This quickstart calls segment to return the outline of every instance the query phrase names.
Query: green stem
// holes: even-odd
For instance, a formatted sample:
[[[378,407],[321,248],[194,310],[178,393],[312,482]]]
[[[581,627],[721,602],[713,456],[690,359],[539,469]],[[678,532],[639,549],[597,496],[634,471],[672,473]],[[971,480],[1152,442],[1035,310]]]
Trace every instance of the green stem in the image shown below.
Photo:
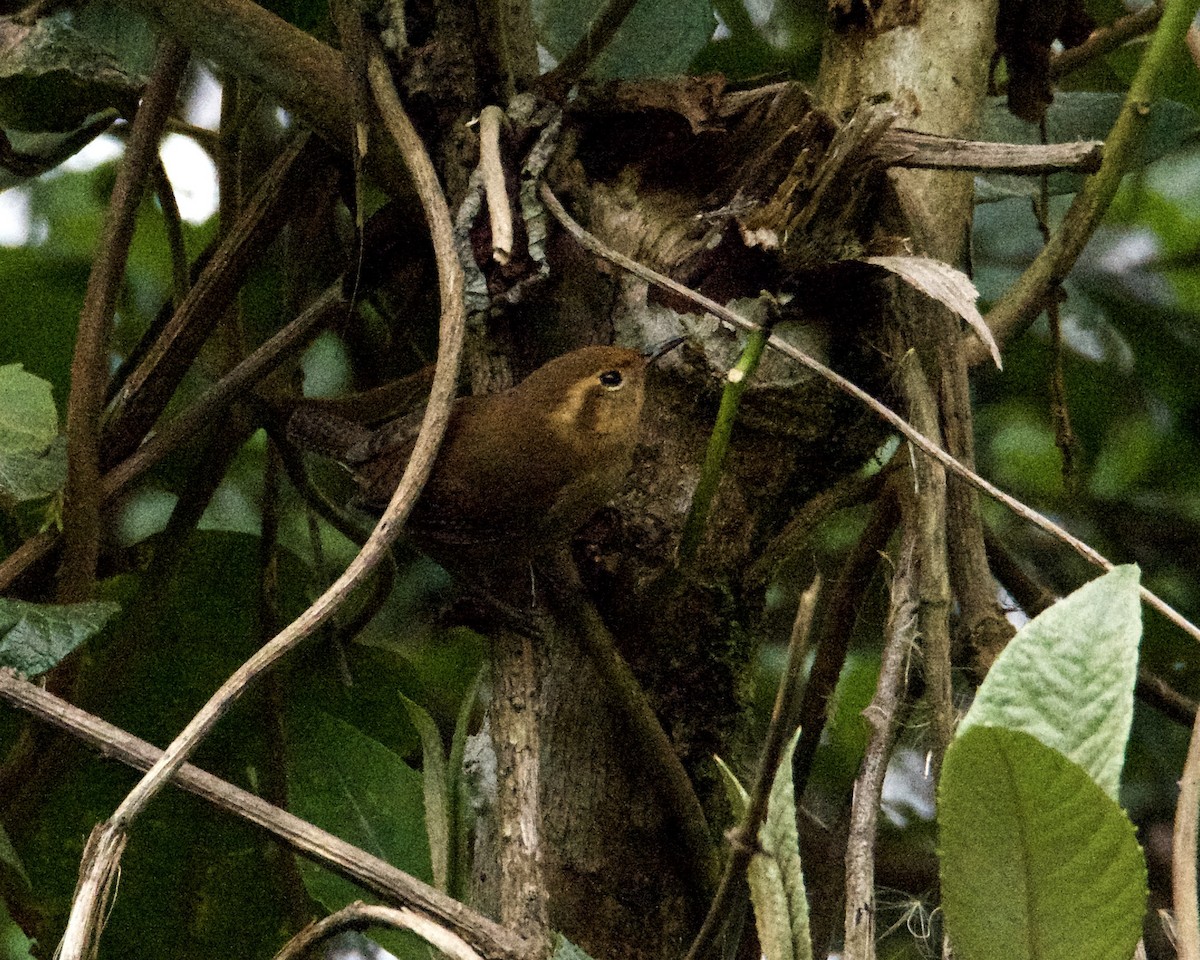
[[[1066,277],[1115,196],[1123,176],[1132,166],[1151,115],[1151,101],[1157,81],[1172,52],[1182,44],[1198,7],[1196,0],[1171,0],[1166,5],[1161,19],[1131,84],[1120,114],[1106,141],[1103,162],[1099,171],[1087,179],[1075,198],[1059,229],[1014,285],[987,315],[986,320],[998,342],[1007,339],[1036,319],[1053,289]],[[973,361],[984,356],[969,346],[969,357]]]
[[[728,373],[715,426],[710,438],[700,480],[694,494],[681,537],[678,566],[683,569],[692,562],[702,539],[723,469],[734,424],[742,395],[758,365],[769,338],[769,325],[763,325],[750,333],[746,344],[736,364]]]

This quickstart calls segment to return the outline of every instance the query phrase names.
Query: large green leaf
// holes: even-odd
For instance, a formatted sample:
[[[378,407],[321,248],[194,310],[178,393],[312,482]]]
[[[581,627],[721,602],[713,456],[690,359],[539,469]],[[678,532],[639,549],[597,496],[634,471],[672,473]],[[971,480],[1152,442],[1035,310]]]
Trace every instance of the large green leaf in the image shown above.
[[[35,676],[52,668],[85,640],[99,631],[119,608],[115,603],[93,602],[65,605],[45,605],[0,598],[0,666],[9,666],[28,676]]]
[[[1120,566],[1053,605],[1019,631],[995,662],[958,730],[959,737],[978,725],[1024,731],[1079,764],[1115,801],[1133,714],[1133,698],[1141,624],[1137,566]]]
[[[794,784],[792,778],[792,756],[801,731],[797,730],[782,757],[772,785],[766,818],[758,833],[759,848],[752,857],[748,872],[748,878],[760,944],[766,960],[810,960],[812,954],[807,902],[799,851]]]
[[[645,76],[664,76],[684,72],[695,55],[708,43],[716,27],[710,0],[640,0],[626,18],[614,38],[592,65],[590,73],[593,77],[626,78]],[[561,60],[573,49],[599,11],[606,6],[605,0],[534,0],[533,9],[542,43]]]
[[[956,738],[947,752],[939,789],[938,816],[942,902],[949,936],[961,960],[1123,960],[1130,958],[1141,934],[1147,894],[1145,863],[1130,821],[1118,805],[1080,767],[1024,732],[977,726]]]
[[[22,365],[18,363],[0,366],[0,452],[43,450],[58,434],[57,414],[51,391],[50,383],[24,370]]]
[[[289,746],[289,802],[294,813],[429,883],[433,879],[424,819],[422,777],[393,752],[349,724],[320,711],[302,713],[294,724]],[[369,899],[357,885],[310,863],[300,862],[301,874],[309,894],[331,912],[360,899]],[[427,958],[427,951],[414,936],[385,931],[371,935],[387,949],[401,957]]]

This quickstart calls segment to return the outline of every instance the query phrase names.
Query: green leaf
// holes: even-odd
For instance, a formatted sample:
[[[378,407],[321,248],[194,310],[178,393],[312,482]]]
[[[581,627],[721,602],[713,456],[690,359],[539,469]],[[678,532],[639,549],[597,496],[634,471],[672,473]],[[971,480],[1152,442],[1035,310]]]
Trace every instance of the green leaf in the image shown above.
[[[0,956],[8,960],[35,960],[33,952],[36,942],[28,938],[12,918],[8,909],[2,898],[0,898]]]
[[[62,487],[66,474],[66,453],[65,440],[59,436],[57,416],[50,383],[24,370],[21,364],[0,365],[0,499],[21,502],[50,495]]]
[[[320,711],[299,715],[289,743],[289,802],[294,813],[425,881],[433,879],[423,811],[422,777],[389,749],[346,723]],[[303,881],[310,895],[332,913],[358,899],[372,900],[362,889],[350,881],[302,860],[299,864]],[[397,956],[428,959],[428,950],[412,935],[376,931],[371,937]]]
[[[1103,140],[1107,137],[1120,112],[1124,98],[1120,93],[1074,91],[1057,93],[1047,113],[1047,139],[1049,143]],[[1131,169],[1138,169],[1189,142],[1200,128],[1200,116],[1191,106],[1171,100],[1159,100],[1152,105],[1148,125],[1138,141],[1138,154],[1132,161]],[[980,138],[985,141],[1032,144],[1041,143],[1039,128],[1010,115],[1004,98],[991,98],[984,113]],[[977,202],[991,202],[1016,196],[1035,197],[1040,194],[1040,177],[1004,174],[976,176]],[[1077,192],[1084,174],[1061,173],[1047,178],[1051,195]]]
[[[451,844],[451,814],[447,775],[447,764],[440,733],[432,717],[423,707],[401,693],[400,697],[421,740],[423,753],[422,776],[426,830],[428,835],[434,884],[442,891],[448,891]]]
[[[40,451],[46,448],[58,434],[58,421],[50,383],[24,370],[20,363],[0,366],[0,452]]]
[[[295,813],[425,881],[431,880],[431,866],[424,824],[421,776],[387,748],[341,720],[319,711],[298,723],[289,750],[289,798]],[[310,893],[332,911],[360,897],[362,892],[348,881],[338,880],[336,895],[331,885],[308,883]]]
[[[463,766],[470,721],[479,690],[488,670],[488,666],[483,666],[476,673],[473,681],[464,694],[457,717],[450,750],[447,777],[451,823],[451,853],[449,891],[456,899],[465,900],[471,865],[469,845],[470,821],[469,801]]]
[[[77,127],[90,115],[108,107],[116,107],[126,112],[135,106],[144,80],[126,74],[113,58],[98,48],[79,32],[57,19],[42,18],[29,25],[10,18],[0,18],[0,126],[35,131],[65,131]]]
[[[939,790],[938,814],[942,902],[949,936],[961,960],[1129,960],[1141,935],[1147,895],[1146,867],[1132,825],[1120,807],[1078,766],[1026,733],[978,726],[955,739],[946,754]]]
[[[740,821],[745,819],[748,810],[749,800],[749,795],[734,773],[720,757],[716,755],[714,759],[726,790],[726,794],[735,819]]]
[[[2,825],[0,825],[0,863],[6,866],[22,879],[27,888],[31,886],[31,882],[22,862],[7,833]]]
[[[115,603],[93,602],[65,605],[43,605],[0,597],[0,666],[8,666],[27,676],[36,676],[52,668],[84,641],[99,631],[119,608]]]
[[[593,960],[587,953],[567,939],[560,933],[555,932],[551,960]]]
[[[19,503],[51,496],[62,488],[66,479],[67,464],[66,441],[64,437],[55,437],[44,451],[38,454],[27,452],[0,453],[0,498]]]
[[[748,878],[762,953],[769,960],[810,960],[812,955],[807,902],[799,852],[794,785],[792,779],[792,756],[800,734],[799,728],[791,739],[777,769],[770,794],[766,819],[759,831],[759,851],[752,856]]]
[[[1112,798],[1116,799],[1133,713],[1133,692],[1136,679],[1138,645],[1141,634],[1141,611],[1138,593],[1139,571],[1134,564],[1118,567],[1054,604],[1020,630],[997,659],[958,730],[959,738],[976,726],[999,727],[1026,732],[1081,766]]]
[[[602,78],[628,78],[644,76],[665,76],[684,72],[695,55],[708,43],[716,27],[710,0],[641,0],[627,16],[613,39],[591,66],[590,76]],[[533,10],[541,41],[558,59],[562,59],[574,48],[594,18],[605,5],[605,0],[535,0]]]

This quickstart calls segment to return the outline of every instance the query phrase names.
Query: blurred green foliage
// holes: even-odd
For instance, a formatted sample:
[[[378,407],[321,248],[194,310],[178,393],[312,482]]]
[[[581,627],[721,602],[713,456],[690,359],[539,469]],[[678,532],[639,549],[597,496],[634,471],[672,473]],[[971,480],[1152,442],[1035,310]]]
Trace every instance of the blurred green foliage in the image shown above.
[[[1005,371],[979,369],[973,379],[980,472],[1119,561],[1138,561],[1148,584],[1195,621],[1200,614],[1200,299],[1200,152],[1193,125],[1144,171],[1126,180],[1107,219],[1064,288],[1061,359],[1054,356],[1045,318],[1005,349]],[[186,450],[149,473],[115,518],[126,565],[103,584],[103,596],[124,609],[82,652],[80,704],[161,746],[170,740],[225,677],[265,639],[269,624],[286,622],[332,581],[356,548],[321,521],[311,525],[299,499],[284,482],[278,500],[277,594],[270,609],[259,587],[266,440],[258,431],[236,456],[195,532],[172,544],[160,536],[205,449]],[[446,736],[485,653],[478,635],[437,625],[448,579],[436,566],[401,547],[395,589],[368,627],[350,641],[329,630],[221,723],[196,760],[202,767],[269,795],[288,767],[293,803],[316,812],[335,833],[349,819],[335,807],[352,795],[332,760],[355,756],[366,793],[390,793],[409,815],[419,803],[420,746],[397,692],[423,704]],[[284,853],[261,836],[188,796],[168,791],[133,837],[101,956],[270,956],[294,918],[277,892]],[[65,405],[78,314],[115,170],[107,163],[88,171],[58,169],[17,188],[28,203],[29,241],[0,249],[0,365],[16,363],[50,383],[59,412]],[[36,903],[57,930],[73,890],[84,837],[134,783],[132,773],[60,737],[44,772],[5,801],[5,825],[33,886],[23,892],[0,857],[0,886],[15,916]],[[643,29],[660,43],[684,20],[679,42],[650,65],[723,72],[737,82],[816,78],[826,13],[820,0],[690,3],[642,0]],[[810,803],[834,809],[852,781],[865,737],[860,714],[873,688],[884,596],[877,584],[864,605],[810,782]],[[1169,816],[1187,734],[1155,712],[1138,707],[1121,799],[1147,831]],[[158,203],[143,202],[113,336],[114,368],[134,348],[171,292],[171,270]],[[987,307],[1020,272],[1043,242],[1028,198],[1016,197],[977,207],[972,266]],[[1078,557],[990,503],[984,518],[1009,551],[1064,593],[1095,575]],[[310,394],[336,393],[355,385],[356,361],[380,351],[376,342],[326,334],[308,350],[303,365]],[[1142,661],[1191,697],[1200,696],[1200,661],[1193,640],[1147,614]],[[293,279],[276,258],[255,273],[242,302],[247,329],[258,334],[289,318]],[[130,69],[146,68],[148,31],[122,7],[87,5],[79,22],[93,39],[107,36]],[[848,511],[828,521],[801,571],[834,573],[864,521],[865,511]],[[1120,94],[1136,64],[1136,43],[1066,79],[1068,89]],[[548,49],[561,57],[593,4],[538,0]],[[751,764],[783,658],[761,655],[744,758],[730,758],[735,770]],[[1051,376],[1060,361],[1077,455],[1073,474],[1064,478],[1050,394]],[[420,872],[427,869],[420,818],[413,817],[380,852]],[[792,584],[776,584],[761,622],[763,647],[778,643],[790,624]],[[327,4],[289,0],[269,8],[323,37],[328,33]],[[612,50],[602,69],[620,77],[648,72],[646,40]],[[7,513],[0,517],[0,547],[8,553],[38,528],[42,514]],[[928,857],[931,826],[912,821],[888,828],[887,843]],[[1200,107],[1198,72],[1183,60],[1170,74],[1169,96],[1188,108]],[[414,369],[430,339],[425,328],[379,335]],[[922,948],[906,923],[898,922],[881,955],[916,956]],[[215,368],[202,361],[179,388],[178,406],[211,383]],[[216,219],[183,228],[189,255],[195,257],[216,234]],[[0,958],[24,956],[25,942],[0,915]],[[12,711],[0,710],[0,746],[13,743],[22,724]],[[324,903],[335,898],[326,878],[306,869],[309,895]],[[1101,22],[1124,12],[1117,0],[1087,4]],[[914,720],[904,743],[920,751],[922,733]],[[1062,215],[1069,197],[1051,204],[1052,220]],[[926,891],[917,889],[899,897],[910,906]]]

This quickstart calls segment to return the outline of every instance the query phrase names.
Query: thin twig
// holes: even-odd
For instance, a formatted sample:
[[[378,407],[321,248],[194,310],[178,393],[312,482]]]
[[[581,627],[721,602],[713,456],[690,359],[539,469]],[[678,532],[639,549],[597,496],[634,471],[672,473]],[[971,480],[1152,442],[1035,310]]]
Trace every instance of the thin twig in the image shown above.
[[[98,562],[101,537],[101,417],[107,385],[109,332],[137,219],[137,211],[158,158],[158,143],[167,117],[173,107],[188,59],[188,51],[169,37],[161,41],[146,94],[132,124],[125,156],[119,168],[98,247],[99,253],[88,279],[71,369],[71,382],[66,421],[68,464],[63,517],[64,552],[56,594],[60,603],[89,600]]]
[[[379,926],[408,931],[415,934],[450,960],[482,960],[481,956],[453,931],[407,908],[394,908],[367,904],[358,901],[307,927],[289,941],[275,956],[275,960],[302,960],[313,955],[309,952],[315,945],[342,930],[360,930],[375,926]]]
[[[346,878],[392,904],[412,907],[453,928],[486,957],[519,959],[529,956],[527,946],[515,935],[457,901],[373,855],[248,792],[190,764],[183,764],[173,775],[171,782],[225,811],[260,828],[292,850]],[[0,700],[60,729],[114,759],[136,769],[149,770],[162,755],[162,750],[64,701],[7,668],[0,668]]]
[[[875,695],[863,713],[870,730],[862,764],[854,786],[846,854],[845,928],[843,955],[849,960],[875,960],[874,852],[878,817],[884,777],[895,740],[897,717],[901,701],[905,662],[916,640],[918,593],[913,566],[915,545],[910,526],[905,527],[905,537],[893,582],[891,609]]]
[[[698,960],[708,955],[717,941],[717,935],[729,916],[731,900],[758,846],[757,835],[766,817],[771,789],[791,731],[789,724],[801,687],[816,601],[822,586],[819,574],[800,596],[790,638],[786,665],[778,687],[754,785],[751,791],[745,818],[731,837],[731,849],[717,889],[702,925],[686,955],[686,960]]]
[[[108,472],[102,480],[104,498],[113,497],[200,429],[212,423],[224,413],[234,401],[272,372],[289,357],[308,342],[343,303],[343,280],[340,276],[298,316],[261,345],[218,382],[138,448],[131,456]]]
[[[539,85],[548,90],[564,94],[582,77],[611,41],[628,15],[639,0],[609,0],[592,19],[574,49],[552,70],[540,79]]]
[[[900,416],[855,384],[835,372],[790,343],[773,334],[768,341],[769,346],[815,372],[838,388],[861,402],[901,433],[916,447],[955,474],[1007,507],[1019,516],[1066,544],[1091,563],[1108,572],[1114,565],[1094,549],[1036,511],[1007,494],[956,460],[916,430]],[[586,249],[653,284],[689,300],[728,324],[744,330],[758,330],[758,325],[696,291],[621,254],[585,230],[572,219],[547,185],[543,182],[539,194],[546,206],[572,236]],[[1200,642],[1200,629],[1150,590],[1141,585],[1139,592],[1140,599]]]
[[[115,871],[129,826],[252,681],[258,678],[326,621],[382,559],[398,535],[432,469],[454,400],[464,335],[463,273],[454,248],[450,213],[430,159],[396,95],[382,52],[372,49],[371,84],[386,125],[404,157],[428,221],[437,264],[442,308],[438,360],[430,398],[412,456],[383,516],[365,545],[338,580],[307,610],[238,669],[183,730],[151,770],[127,796],[108,821],[96,829],[90,839],[61,952],[62,960],[80,960],[93,954],[105,897]]]
[[[188,439],[220,417],[245,391],[268,375],[305,343],[330,317],[331,313],[342,303],[342,281],[340,277],[298,317],[264,343],[178,416],[163,427],[126,459],[105,474],[101,481],[102,501],[107,502]],[[59,541],[58,532],[47,530],[28,540],[0,563],[0,593],[7,591],[15,581],[33,565],[50,554]],[[361,543],[363,538],[347,535],[352,541]]]
[[[816,752],[829,716],[829,704],[844,666],[860,610],[865,604],[865,596],[884,550],[899,520],[898,497],[890,482],[876,501],[874,510],[863,532],[844,561],[832,586],[827,606],[818,625],[815,646],[818,652],[809,676],[796,720],[802,732],[793,757],[793,779],[796,796],[803,796]]]
[[[1094,31],[1081,45],[1067,49],[1053,57],[1050,62],[1050,79],[1058,79],[1092,60],[1114,51],[1128,41],[1148,32],[1157,24],[1162,15],[1164,4],[1159,0]]]
[[[0,563],[0,594],[7,593],[15,582],[32,566],[49,556],[61,540],[58,530],[46,529],[25,541]]]
[[[189,267],[181,215],[172,185],[162,162],[158,160],[154,165],[153,172],[155,191],[161,208],[172,268],[172,297],[174,308],[178,309],[186,297],[190,282]]]
[[[22,177],[36,177],[53,169],[82,150],[85,146],[112,127],[122,116],[116,108],[108,108],[77,129],[54,139],[52,145],[46,147],[44,153],[28,153],[14,150],[6,133],[0,130],[0,168]]]
[[[1197,896],[1197,825],[1200,802],[1200,713],[1196,714],[1180,784],[1180,790],[1177,802],[1172,845],[1172,878],[1175,930],[1175,947],[1179,960],[1200,960],[1200,919]]]
[[[163,411],[203,345],[235,297],[244,277],[288,218],[294,215],[300,195],[309,188],[318,170],[331,156],[327,148],[311,134],[301,134],[279,153],[226,235],[222,238],[179,309],[166,322],[136,366],[129,373],[110,410],[105,437],[104,463],[111,465],[134,451]]]
[[[1149,47],[1131,84],[1120,113],[1107,139],[1101,169],[1086,180],[1074,199],[1058,230],[1016,282],[993,307],[985,318],[997,342],[1003,342],[1034,321],[1055,289],[1069,273],[1111,202],[1123,177],[1136,157],[1153,110],[1152,100],[1158,78],[1173,51],[1182,43],[1196,8],[1195,0],[1169,0]],[[967,343],[967,356],[970,363],[981,362],[988,355],[980,345]]]

